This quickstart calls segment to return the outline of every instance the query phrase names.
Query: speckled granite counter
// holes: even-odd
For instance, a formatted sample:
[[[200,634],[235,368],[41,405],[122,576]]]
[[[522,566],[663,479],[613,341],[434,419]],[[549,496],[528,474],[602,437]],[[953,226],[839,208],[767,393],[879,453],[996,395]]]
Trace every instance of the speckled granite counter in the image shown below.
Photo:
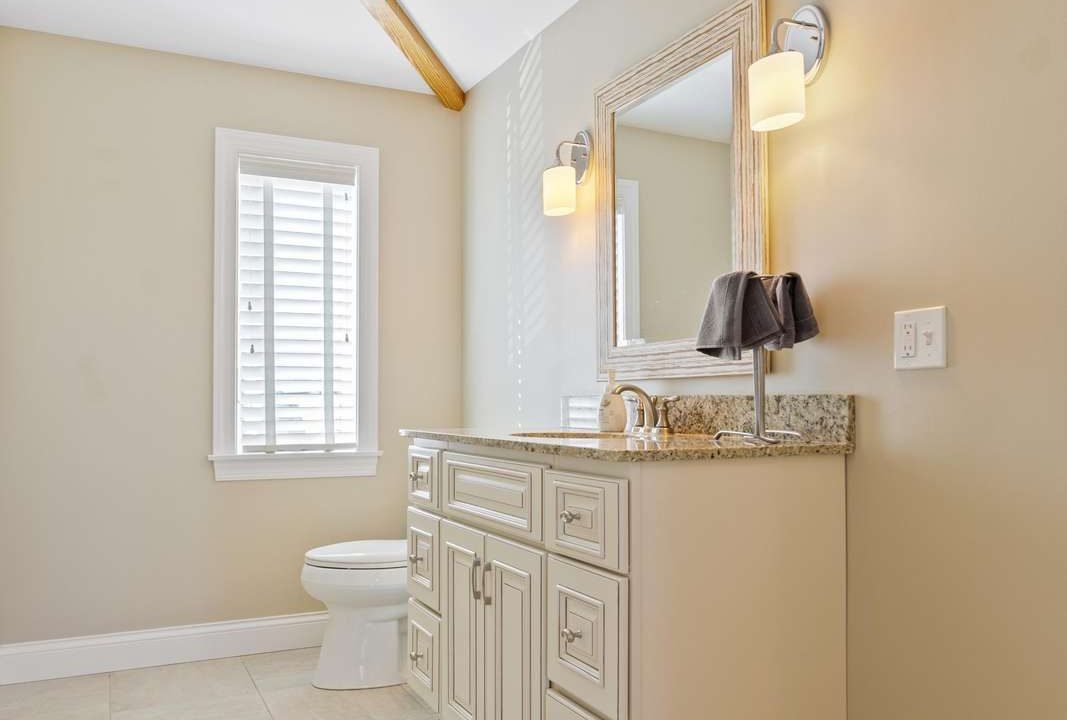
[[[710,436],[719,429],[751,429],[752,397],[703,395],[682,397],[674,410],[673,421],[679,432],[659,439],[636,437],[624,434],[574,430],[556,431],[520,431],[522,436],[506,431],[470,428],[440,429],[404,429],[399,432],[407,437],[544,454],[578,457],[609,461],[664,461],[849,454],[854,450],[854,402],[851,395],[778,395],[769,397],[767,403],[768,428],[796,430],[804,434],[804,440],[773,445],[750,445],[741,440],[729,438],[717,441]],[[569,437],[548,437],[555,432],[569,432]]]

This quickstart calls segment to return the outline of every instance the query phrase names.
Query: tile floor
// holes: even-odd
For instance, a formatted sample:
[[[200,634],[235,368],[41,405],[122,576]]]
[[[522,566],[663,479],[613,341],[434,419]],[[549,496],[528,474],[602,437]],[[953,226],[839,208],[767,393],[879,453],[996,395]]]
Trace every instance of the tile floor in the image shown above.
[[[406,686],[350,691],[329,691],[314,689],[310,683],[319,648],[298,650],[125,671],[97,675],[0,686],[0,720],[430,720],[435,717]]]

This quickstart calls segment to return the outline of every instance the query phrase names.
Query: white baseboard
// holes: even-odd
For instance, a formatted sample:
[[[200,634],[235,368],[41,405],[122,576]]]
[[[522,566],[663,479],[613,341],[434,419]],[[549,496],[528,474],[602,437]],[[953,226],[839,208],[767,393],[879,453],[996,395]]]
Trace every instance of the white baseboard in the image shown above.
[[[317,646],[321,644],[327,616],[326,612],[307,613],[172,627],[61,639],[0,645],[0,685],[121,670]]]

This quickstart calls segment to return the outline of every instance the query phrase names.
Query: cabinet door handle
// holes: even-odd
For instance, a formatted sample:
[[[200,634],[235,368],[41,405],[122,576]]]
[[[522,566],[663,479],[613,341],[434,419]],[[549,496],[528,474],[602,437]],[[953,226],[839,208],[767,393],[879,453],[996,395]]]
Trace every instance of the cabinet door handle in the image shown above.
[[[563,628],[560,633],[565,642],[570,643],[577,639],[580,639],[582,636],[582,631],[578,630],[579,631],[572,630],[568,628]]]
[[[491,561],[486,561],[483,566],[482,585],[482,589],[483,601],[485,605],[491,605],[491,599],[488,590],[490,583],[489,576],[493,569],[493,565]]]
[[[565,524],[568,524],[576,520],[577,520],[581,517],[580,513],[567,510],[562,510],[559,515],[560,520]]]
[[[482,596],[481,592],[478,588],[478,577],[480,574],[481,561],[477,554],[475,554],[472,565],[471,576],[471,587],[472,595],[475,600],[480,600]]]

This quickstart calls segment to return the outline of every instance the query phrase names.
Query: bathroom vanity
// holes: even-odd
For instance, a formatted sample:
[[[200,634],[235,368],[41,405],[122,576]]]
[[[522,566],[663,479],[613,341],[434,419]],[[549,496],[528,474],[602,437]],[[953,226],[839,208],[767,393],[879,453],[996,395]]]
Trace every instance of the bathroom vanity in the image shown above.
[[[656,440],[591,432],[511,434],[476,430],[408,430],[408,492],[409,684],[444,719],[655,720],[662,718],[781,718],[830,720],[845,717],[845,534],[844,455],[852,450],[852,398],[844,396],[795,396],[770,399],[770,418],[802,423],[808,441],[756,446],[692,433],[694,426],[742,412],[751,399],[683,399],[677,408],[682,432]]]

